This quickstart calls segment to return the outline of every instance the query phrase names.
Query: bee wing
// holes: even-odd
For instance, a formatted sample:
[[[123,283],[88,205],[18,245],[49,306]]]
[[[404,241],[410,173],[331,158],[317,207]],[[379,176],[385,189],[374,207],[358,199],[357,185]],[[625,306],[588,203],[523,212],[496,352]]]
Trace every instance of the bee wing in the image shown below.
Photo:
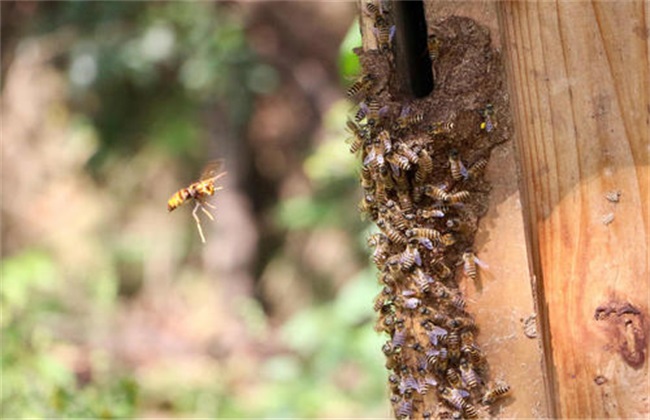
[[[483,261],[478,258],[479,257],[473,256],[475,263],[481,267],[481,268],[485,269],[489,269],[489,265]]]
[[[224,159],[217,159],[207,163],[204,168],[199,179],[199,181],[207,180],[212,178],[216,179],[226,173],[222,172],[224,165]]]
[[[422,266],[422,261],[421,256],[419,252],[419,250],[415,249],[414,253],[415,255],[415,262],[418,266]]]
[[[439,341],[448,335],[448,331],[440,327],[436,326],[434,326],[432,330],[428,334],[432,345],[437,346]]]
[[[459,164],[461,174],[466,180],[469,176],[469,174],[467,169],[460,159],[458,162]]]
[[[455,389],[454,391],[463,398],[468,398],[470,395],[468,391],[461,389]]]
[[[419,242],[426,248],[430,250],[433,250],[434,248],[433,244],[431,240],[427,238],[419,238]]]
[[[367,155],[364,159],[363,164],[363,166],[366,166],[375,160],[376,156],[374,148],[371,148],[370,152]]]

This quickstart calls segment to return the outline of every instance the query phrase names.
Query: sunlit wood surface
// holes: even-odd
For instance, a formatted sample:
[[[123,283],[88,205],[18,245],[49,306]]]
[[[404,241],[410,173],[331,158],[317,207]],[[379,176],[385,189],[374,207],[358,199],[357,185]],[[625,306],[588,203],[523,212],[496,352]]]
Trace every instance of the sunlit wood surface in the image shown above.
[[[648,335],[648,153],[649,119],[648,2],[575,2],[499,2],[498,9],[509,80],[523,195],[533,265],[541,286],[541,302],[547,310],[545,326],[547,357],[552,362],[547,373],[553,384],[552,400],[559,416],[566,417],[648,417],[648,365],[646,360]],[[617,190],[621,194],[618,202],[610,201]]]

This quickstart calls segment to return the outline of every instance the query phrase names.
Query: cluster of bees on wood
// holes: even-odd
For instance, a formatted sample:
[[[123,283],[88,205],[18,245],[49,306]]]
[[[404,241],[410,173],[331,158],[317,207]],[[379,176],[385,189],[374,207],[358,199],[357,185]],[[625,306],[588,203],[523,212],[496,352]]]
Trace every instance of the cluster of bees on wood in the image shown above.
[[[376,298],[374,308],[378,315],[376,329],[389,335],[382,349],[386,356],[392,407],[397,418],[472,418],[489,416],[494,402],[509,393],[510,387],[506,383],[490,381],[486,356],[476,342],[478,327],[468,311],[458,284],[463,281],[478,281],[479,273],[487,266],[477,258],[472,248],[478,219],[486,210],[485,203],[489,187],[483,177],[491,149],[504,138],[492,137],[499,127],[494,106],[489,102],[479,109],[467,111],[460,105],[450,111],[451,118],[437,120],[429,99],[406,101],[392,85],[394,78],[393,40],[395,32],[390,12],[373,3],[367,3],[364,12],[372,18],[378,49],[358,52],[364,72],[347,90],[347,96],[358,104],[358,111],[347,121],[350,149],[361,161],[360,181],[364,192],[359,207],[363,215],[373,221],[380,230],[368,238],[382,290]],[[434,67],[444,59],[445,34],[429,37],[429,54]],[[473,121],[472,127],[458,130],[457,123]],[[448,31],[467,22],[454,22]],[[462,119],[461,114],[474,116]]]

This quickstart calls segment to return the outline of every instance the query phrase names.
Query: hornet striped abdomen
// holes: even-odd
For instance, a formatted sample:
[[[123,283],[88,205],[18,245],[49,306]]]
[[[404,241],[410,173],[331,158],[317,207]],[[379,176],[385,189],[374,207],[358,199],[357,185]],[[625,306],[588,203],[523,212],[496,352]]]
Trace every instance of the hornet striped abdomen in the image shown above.
[[[213,195],[216,190],[214,184],[214,180],[207,180],[203,181],[199,181],[194,183],[189,186],[178,191],[168,200],[168,211],[172,211],[191,199],[200,200]]]
[[[216,208],[205,200],[222,187],[215,187],[215,182],[227,173],[219,171],[223,165],[222,159],[208,163],[203,171],[199,181],[192,183],[187,187],[179,190],[169,199],[167,205],[169,213],[179,207],[187,201],[194,200],[196,204],[192,213],[194,218],[203,243],[205,243],[205,238],[203,234],[200,221],[197,212],[200,208],[211,220],[215,219],[205,206]]]

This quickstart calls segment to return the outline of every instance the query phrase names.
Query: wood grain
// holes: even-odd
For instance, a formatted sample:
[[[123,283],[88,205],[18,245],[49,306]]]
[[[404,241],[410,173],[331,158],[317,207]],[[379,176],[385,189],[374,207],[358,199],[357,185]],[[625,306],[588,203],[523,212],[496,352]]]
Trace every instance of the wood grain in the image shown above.
[[[513,387],[512,397],[496,405],[496,415],[506,418],[541,418],[553,416],[548,399],[541,338],[525,336],[523,321],[537,313],[533,278],[530,268],[517,174],[516,154],[511,141],[494,150],[487,172],[487,176],[492,185],[488,214],[481,220],[475,248],[479,257],[490,265],[489,270],[482,273],[480,284],[464,283],[462,287],[468,301],[468,310],[475,316],[481,332],[478,337],[479,345],[486,351],[493,380],[504,380]],[[499,47],[499,31],[495,3],[479,2],[449,2],[427,1],[425,7],[429,28],[439,19],[453,15],[469,16],[490,29],[494,44]],[[376,43],[369,17],[362,13],[361,22],[364,50],[376,49]]]
[[[489,264],[489,270],[483,272],[479,286],[469,283],[464,284],[464,292],[468,299],[468,309],[475,316],[481,332],[477,340],[487,354],[493,379],[504,379],[512,388],[512,398],[500,405],[496,414],[501,418],[545,418],[554,416],[548,396],[541,337],[529,337],[524,334],[524,321],[538,312],[535,297],[534,277],[531,272],[518,181],[516,155],[513,142],[509,142],[493,150],[487,172],[487,178],[492,185],[488,213],[480,222],[475,247],[478,257]],[[439,20],[452,15],[469,17],[490,29],[493,45],[497,48],[501,47],[500,31],[498,25],[495,2],[467,2],[427,1],[425,4],[429,28]]]
[[[648,156],[650,65],[648,61],[649,3],[640,2],[502,2],[497,7],[507,64],[524,196],[524,206],[534,270],[541,284],[540,295],[546,308],[541,315],[547,338],[547,355],[552,361],[548,374],[553,382],[552,398],[558,415],[565,417],[645,417],[649,416],[647,347],[648,339],[648,292],[650,284],[648,269],[648,203],[649,183]],[[613,189],[622,191],[619,203],[609,202],[604,195]]]

